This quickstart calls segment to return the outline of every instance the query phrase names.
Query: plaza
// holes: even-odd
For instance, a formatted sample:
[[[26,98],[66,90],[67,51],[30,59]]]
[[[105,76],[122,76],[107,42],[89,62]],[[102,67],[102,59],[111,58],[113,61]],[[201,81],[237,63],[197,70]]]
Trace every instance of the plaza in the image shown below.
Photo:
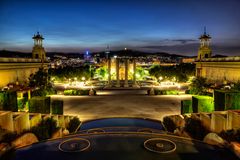
[[[81,121],[89,120],[98,118],[119,117],[132,117],[149,118],[158,120],[162,120],[164,116],[176,114],[180,114],[181,106],[181,100],[191,99],[191,95],[172,95],[152,96],[148,96],[146,90],[101,90],[97,91],[97,96],[64,96],[58,95],[50,97],[54,100],[57,99],[62,99],[64,102],[64,114],[72,115],[76,114],[79,115]]]

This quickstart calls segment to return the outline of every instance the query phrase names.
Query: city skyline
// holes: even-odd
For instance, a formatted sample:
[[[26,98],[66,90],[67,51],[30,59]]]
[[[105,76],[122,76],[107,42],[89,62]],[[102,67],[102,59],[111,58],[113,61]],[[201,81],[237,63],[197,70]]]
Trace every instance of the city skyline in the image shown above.
[[[166,52],[176,54],[196,56],[199,45],[198,37],[203,33],[204,26],[207,26],[207,32],[213,37],[212,42],[213,54],[240,55],[240,22],[237,20],[240,19],[240,11],[238,10],[240,2],[236,0],[225,1],[221,0],[217,1],[213,0],[208,1],[204,0],[200,2],[191,0],[184,0],[180,2],[175,0],[169,1],[164,0],[158,1],[151,0],[147,1],[137,1],[133,0],[129,1],[112,1],[108,0],[100,1],[93,0],[84,2],[72,0],[68,1],[32,1],[24,0],[20,2],[13,0],[4,0],[0,2],[0,49],[31,52],[33,44],[31,39],[34,33],[38,31],[45,37],[44,46],[47,52],[82,52],[86,50],[94,51],[103,51],[109,44],[112,50],[127,48],[135,50],[151,52]]]

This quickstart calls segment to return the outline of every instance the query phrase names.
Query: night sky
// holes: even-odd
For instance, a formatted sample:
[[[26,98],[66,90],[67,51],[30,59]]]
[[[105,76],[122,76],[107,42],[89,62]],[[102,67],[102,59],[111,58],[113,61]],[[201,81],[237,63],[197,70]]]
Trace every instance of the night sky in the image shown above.
[[[166,52],[185,55],[197,55],[199,43],[198,38],[203,32],[204,25],[207,27],[207,32],[213,37],[212,44],[214,54],[236,55],[240,55],[240,0],[84,0],[65,0],[4,0],[0,0],[0,50],[31,51],[33,43],[32,39],[32,35],[38,31],[45,37],[44,46],[47,51],[70,52],[82,52],[86,50],[95,51],[101,51],[105,49],[108,44],[112,50],[124,49],[125,47],[136,50],[154,52]]]

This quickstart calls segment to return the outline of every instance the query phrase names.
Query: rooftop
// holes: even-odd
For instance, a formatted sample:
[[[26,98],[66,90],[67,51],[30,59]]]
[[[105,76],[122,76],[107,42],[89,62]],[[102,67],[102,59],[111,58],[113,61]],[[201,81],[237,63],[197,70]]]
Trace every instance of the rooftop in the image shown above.
[[[198,62],[240,62],[240,56],[230,56],[232,57],[228,57],[214,58],[206,58],[199,60],[195,61]]]

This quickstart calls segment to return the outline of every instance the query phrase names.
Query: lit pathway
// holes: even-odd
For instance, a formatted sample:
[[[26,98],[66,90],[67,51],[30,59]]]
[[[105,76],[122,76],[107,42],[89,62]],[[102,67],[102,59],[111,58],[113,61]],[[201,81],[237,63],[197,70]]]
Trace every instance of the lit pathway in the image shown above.
[[[109,117],[134,117],[151,118],[161,120],[164,116],[174,114],[180,114],[180,101],[183,99],[189,99],[192,97],[188,95],[164,96],[150,96],[146,95],[146,91],[142,90],[115,90],[111,91],[98,91],[99,96],[52,96],[53,99],[64,99],[64,114],[78,114],[82,121],[91,119]]]

